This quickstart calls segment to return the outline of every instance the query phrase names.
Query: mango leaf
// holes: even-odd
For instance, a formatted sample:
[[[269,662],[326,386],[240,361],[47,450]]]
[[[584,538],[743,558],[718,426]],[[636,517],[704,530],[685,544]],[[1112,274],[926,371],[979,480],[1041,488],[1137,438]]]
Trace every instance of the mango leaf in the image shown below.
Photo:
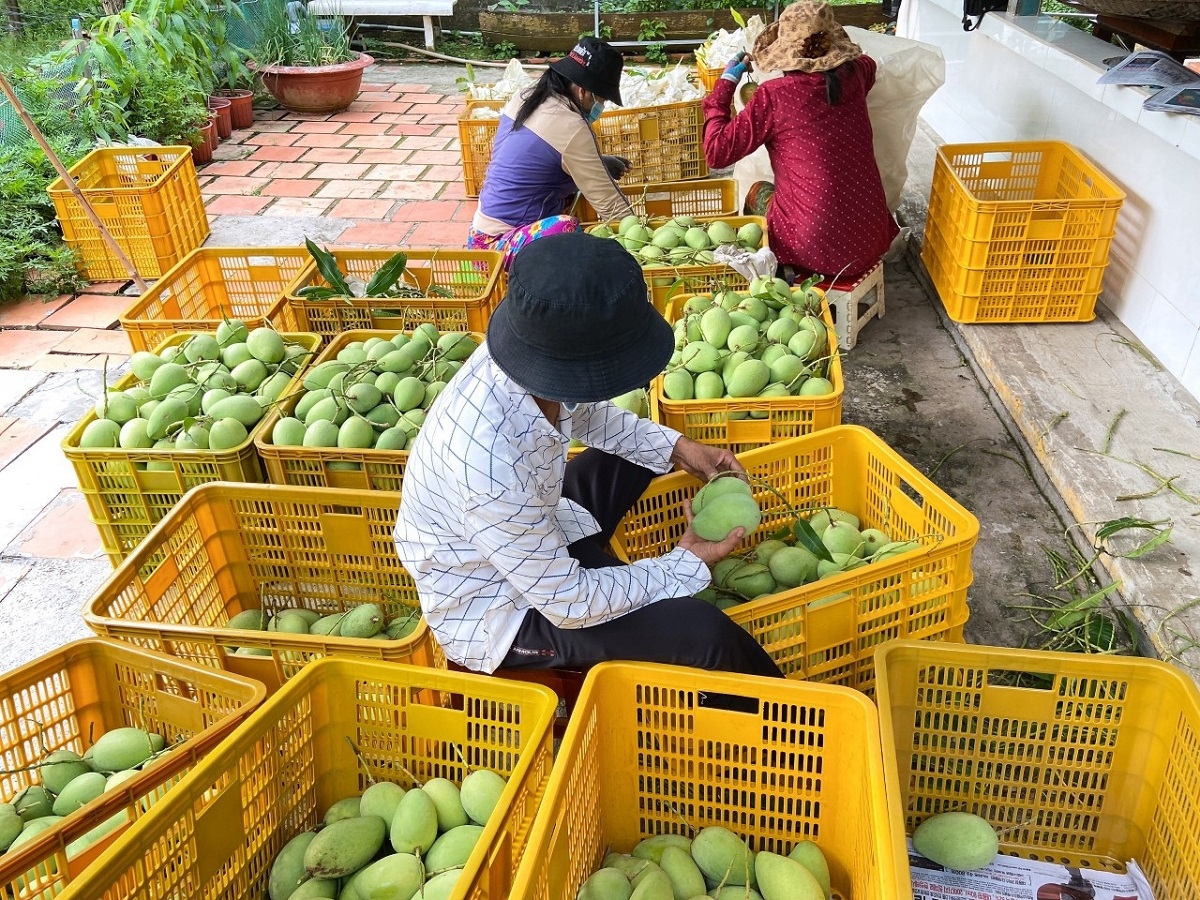
[[[315,285],[311,285],[297,291],[297,296],[313,300],[322,300],[329,299],[333,297],[340,296],[339,293],[331,288]]]
[[[366,286],[365,293],[366,297],[378,297],[384,295],[397,284],[407,270],[407,255],[402,252],[398,252],[384,263],[371,279]]]
[[[799,545],[808,550],[820,559],[832,562],[833,559],[828,548],[824,545],[819,536],[808,522],[798,518],[793,526],[793,532]]]
[[[1092,649],[1107,652],[1114,650],[1117,646],[1117,631],[1113,621],[1103,615],[1090,617],[1085,627],[1088,644]]]
[[[1152,521],[1130,517],[1123,517],[1107,521],[1097,532],[1097,537],[1103,539],[1110,537],[1122,531],[1132,529],[1157,530],[1161,525],[1166,524],[1169,520]]]
[[[337,292],[334,296],[351,296],[352,292],[346,282],[344,274],[340,270],[334,257],[331,253],[318,247],[312,240],[306,237],[305,244],[316,263],[321,275],[329,285]]]
[[[1103,598],[1117,589],[1119,582],[1113,582],[1089,596],[1075,599],[1064,605],[1050,617],[1046,627],[1057,632],[1069,629],[1078,625],[1088,617],[1091,611],[1098,608]]]
[[[746,22],[744,18],[737,9],[731,6],[729,11],[733,20],[740,28],[744,29],[746,25]]]
[[[1136,559],[1143,556],[1167,541],[1168,541],[1171,535],[1172,528],[1168,527],[1134,549],[1126,553],[1120,554],[1123,558],[1130,559]]]

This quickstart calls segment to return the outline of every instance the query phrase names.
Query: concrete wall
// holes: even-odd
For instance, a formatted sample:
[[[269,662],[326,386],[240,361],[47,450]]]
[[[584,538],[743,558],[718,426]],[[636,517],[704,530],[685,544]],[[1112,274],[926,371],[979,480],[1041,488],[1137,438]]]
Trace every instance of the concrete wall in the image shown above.
[[[1200,117],[1141,110],[1147,89],[1095,84],[1105,69],[1103,59],[1123,55],[1119,49],[1048,17],[1018,17],[989,13],[978,31],[963,33],[961,0],[904,0],[898,33],[939,46],[946,57],[946,83],[926,105],[921,116],[943,143],[959,143],[1057,139],[1071,143],[1098,165],[1126,192],[1100,298],[1195,398],[1200,398]]]

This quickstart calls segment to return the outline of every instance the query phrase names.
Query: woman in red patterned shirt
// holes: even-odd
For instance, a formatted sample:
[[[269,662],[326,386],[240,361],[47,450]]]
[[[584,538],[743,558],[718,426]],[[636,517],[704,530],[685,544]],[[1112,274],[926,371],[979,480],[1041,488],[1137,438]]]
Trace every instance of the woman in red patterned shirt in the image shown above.
[[[751,57],[741,54],[731,62],[705,102],[704,152],[710,167],[726,168],[765,144],[775,177],[775,186],[760,182],[750,189],[747,206],[767,204],[769,242],[785,277],[803,278],[810,274],[851,277],[868,272],[887,251],[899,231],[889,211],[874,154],[866,97],[875,80],[876,65],[847,35],[824,0],[798,0],[758,37]],[[758,71],[783,71],[783,77],[763,82],[737,117],[730,117],[733,94],[751,58]]]

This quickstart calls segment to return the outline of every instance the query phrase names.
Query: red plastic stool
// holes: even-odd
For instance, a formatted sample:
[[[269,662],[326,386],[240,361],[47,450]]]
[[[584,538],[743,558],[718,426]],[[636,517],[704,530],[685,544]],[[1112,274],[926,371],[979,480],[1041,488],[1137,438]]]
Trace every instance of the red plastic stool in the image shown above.
[[[586,672],[581,670],[565,669],[508,669],[502,668],[493,673],[494,677],[540,684],[553,690],[559,699],[554,728],[555,738],[561,738],[578,699]],[[453,671],[470,672],[471,670],[447,660],[447,668]]]
[[[857,342],[858,334],[868,321],[876,317],[882,318],[885,313],[884,279],[883,264],[881,259],[872,269],[855,280],[845,279],[837,280],[827,279],[816,286],[825,292],[828,304],[833,315],[840,349],[852,350]],[[858,309],[864,304],[867,308],[860,314]]]

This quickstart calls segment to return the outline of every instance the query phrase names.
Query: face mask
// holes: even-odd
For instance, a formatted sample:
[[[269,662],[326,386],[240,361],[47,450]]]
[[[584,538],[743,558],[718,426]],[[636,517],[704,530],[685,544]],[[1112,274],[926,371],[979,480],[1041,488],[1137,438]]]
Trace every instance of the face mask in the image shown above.
[[[589,123],[595,122],[604,111],[604,102],[601,100],[597,100],[593,105],[587,117]]]
[[[573,415],[581,404],[577,403],[570,403],[562,402],[560,405],[568,415]]]

